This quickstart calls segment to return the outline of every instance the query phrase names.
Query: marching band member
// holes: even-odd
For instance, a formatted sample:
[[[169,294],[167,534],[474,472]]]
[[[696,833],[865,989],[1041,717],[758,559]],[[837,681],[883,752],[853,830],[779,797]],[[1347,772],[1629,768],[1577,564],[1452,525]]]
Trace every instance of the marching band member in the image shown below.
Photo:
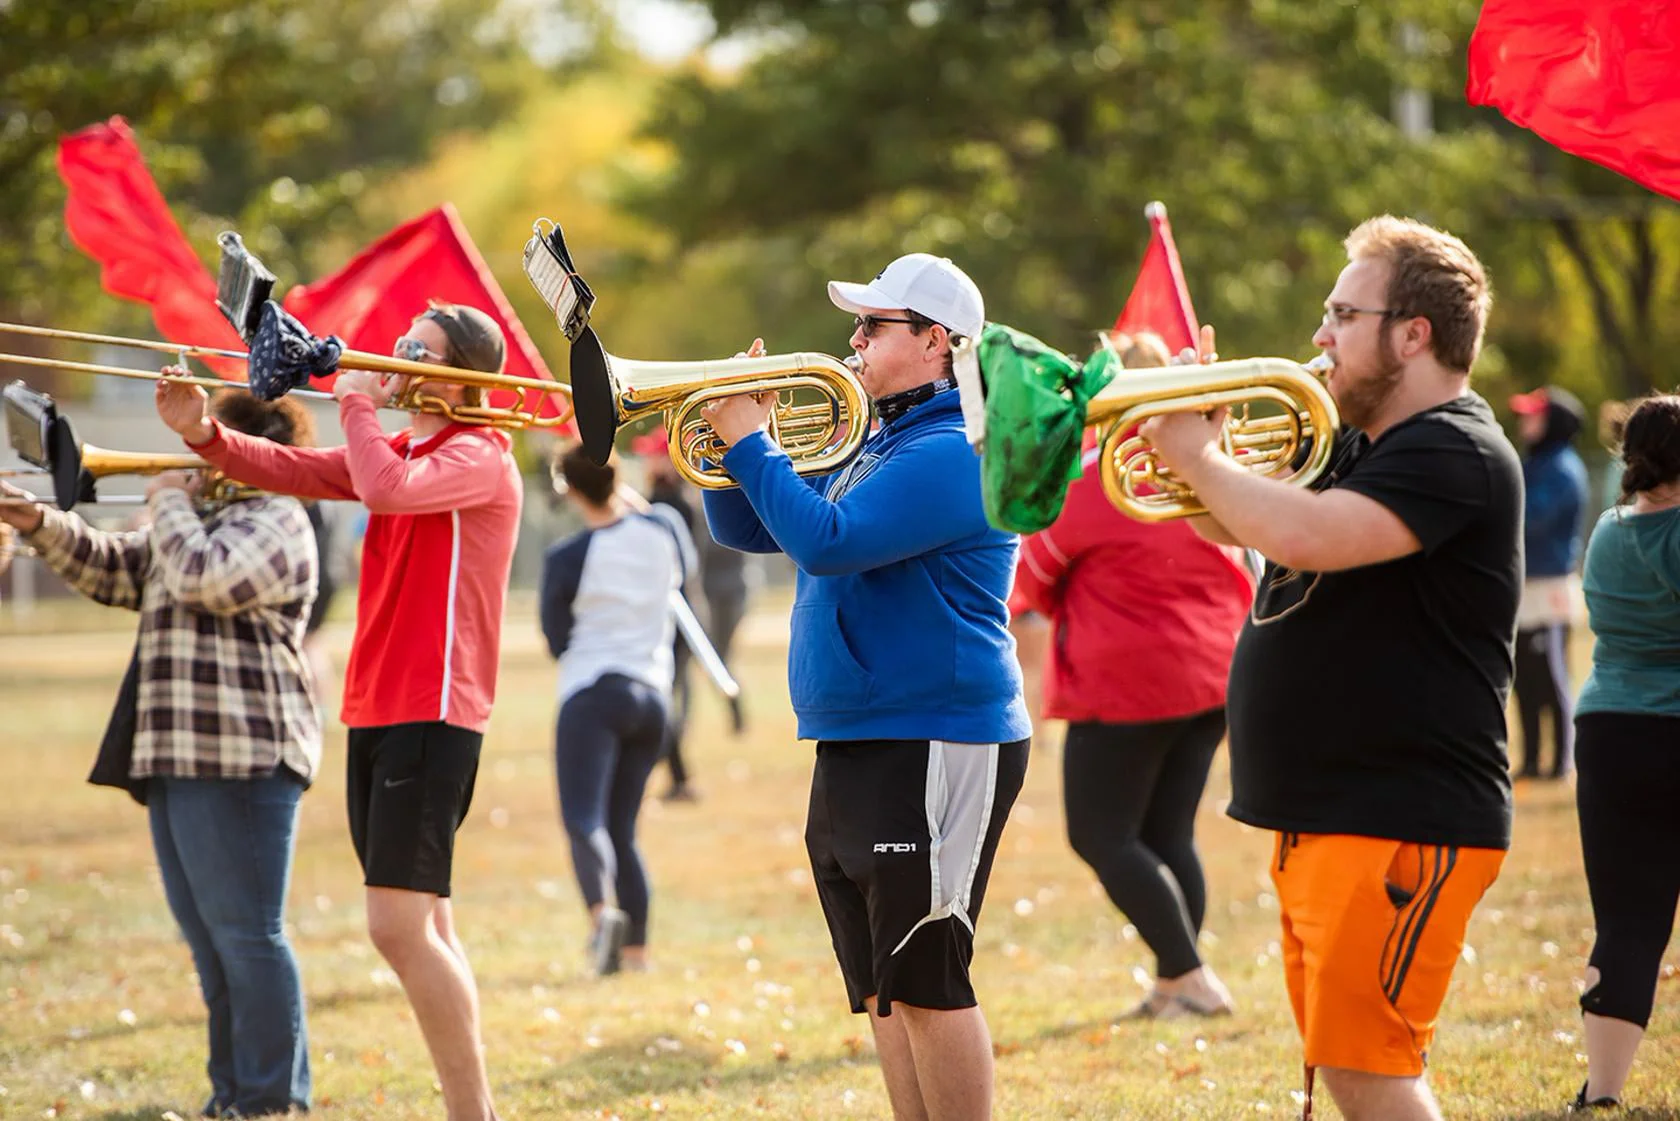
[[[343,688],[342,721],[349,727],[347,784],[351,835],[365,875],[369,937],[404,985],[437,1071],[450,1121],[495,1117],[482,1051],[478,991],[464,948],[457,935],[449,899],[455,835],[469,808],[495,688],[503,608],[522,501],[520,478],[506,433],[420,412],[409,429],[390,436],[380,430],[376,411],[394,395],[395,379],[364,371],[345,371],[334,382],[346,445],[322,450],[285,449],[246,438],[209,419],[203,389],[165,379],[157,387],[158,414],[195,452],[234,478],[277,492],[319,499],[361,500],[370,510],[358,596],[357,622]],[[503,333],[491,316],[472,308],[435,302],[393,346],[396,357],[497,373],[505,362]],[[445,381],[423,382],[423,391],[455,405],[478,403],[482,390]]]
[[[1554,758],[1544,774],[1551,779],[1567,778],[1573,771],[1573,688],[1568,662],[1571,629],[1580,583],[1578,573],[1584,549],[1583,519],[1589,495],[1587,469],[1572,443],[1585,424],[1586,412],[1579,400],[1562,387],[1546,386],[1511,398],[1509,403],[1518,420],[1522,444],[1525,500],[1524,539],[1525,580],[1519,606],[1513,684],[1521,742],[1519,778],[1541,778],[1541,727],[1550,722]]]
[[[1577,704],[1577,804],[1584,864],[1597,929],[1581,998],[1588,1075],[1573,1104],[1576,1109],[1615,1108],[1647,1027],[1680,896],[1680,774],[1680,526],[1680,397],[1665,395],[1641,400],[1627,417],[1618,453],[1623,463],[1620,503],[1600,516],[1586,551],[1585,591],[1595,643],[1591,671]]]
[[[1069,486],[1062,513],[1053,525],[1023,540],[1011,603],[1045,614],[1053,628],[1045,677],[1045,716],[1069,721],[1063,753],[1063,795],[1069,841],[1156,956],[1156,983],[1135,1014],[1148,1017],[1221,1014],[1232,1010],[1231,995],[1196,948],[1206,908],[1206,887],[1194,837],[1195,818],[1213,757],[1225,733],[1225,692],[1233,647],[1253,596],[1254,579],[1238,550],[1206,541],[1179,521],[1148,525],[1128,517],[1107,501],[1098,470],[1099,448],[1084,453],[1084,474]],[[1159,337],[1141,333],[1121,350],[1125,369],[1166,365],[1171,357]],[[1124,671],[1144,661],[1150,668],[1145,676]]]
[[[1467,387],[1492,299],[1481,263],[1459,239],[1420,223],[1384,216],[1359,225],[1345,241],[1348,257],[1312,340],[1334,363],[1327,382],[1345,424],[1329,471],[1309,490],[1245,471],[1220,449],[1224,414],[1171,413],[1144,422],[1142,434],[1210,512],[1201,528],[1215,540],[1256,548],[1269,562],[1234,656],[1228,694],[1234,818],[1277,833],[1272,871],[1281,909],[1286,980],[1305,1049],[1309,1111],[1315,1069],[1349,1121],[1438,1119],[1441,1115],[1424,1077],[1425,1058],[1472,910],[1498,874],[1510,840],[1511,808],[1504,711],[1512,675],[1512,645],[1522,574],[1521,466],[1486,402]]]
[[[682,586],[685,568],[672,527],[656,515],[633,511],[615,493],[616,467],[595,464],[578,444],[558,456],[555,474],[585,523],[585,529],[548,549],[539,592],[541,626],[551,653],[560,660],[560,708],[556,730],[556,769],[562,820],[570,839],[574,870],[591,917],[590,964],[598,975],[645,968],[650,891],[635,832],[646,785],[665,748],[673,682],[674,623],[669,597]]]
[[[151,525],[125,534],[95,530],[77,515],[39,504],[0,504],[0,520],[23,534],[46,564],[88,599],[140,612],[138,641],[94,780],[128,789],[146,808],[166,899],[192,954],[208,1016],[210,1094],[203,1115],[249,1117],[309,1108],[312,1090],[304,1002],[298,966],[283,924],[301,794],[316,775],[321,753],[320,719],[301,641],[317,588],[315,545],[306,512],[294,498],[264,494],[197,511],[194,504],[203,482],[202,472],[165,472],[148,484]],[[253,444],[287,451],[311,441],[310,415],[295,401],[264,402],[231,390],[215,400],[217,422]],[[24,492],[0,483],[0,494],[16,499]]]
[[[899,258],[868,284],[830,282],[830,300],[857,316],[851,344],[861,360],[860,381],[875,401],[882,424],[847,468],[825,477],[804,480],[764,431],[776,394],[728,396],[703,411],[728,450],[721,461],[741,488],[704,494],[710,529],[721,544],[750,552],[785,552],[799,568],[789,656],[789,680],[800,737],[818,740],[806,835],[814,876],[854,1012],[868,1012],[895,1118],[968,1119],[990,1116],[994,1065],[989,1031],[969,978],[975,926],[1002,830],[1025,776],[1030,728],[1004,606],[1017,549],[1013,536],[989,527],[983,510],[978,459],[967,446],[951,364],[952,336],[977,336],[984,325],[982,297],[972,280],[948,260],[918,253]]]

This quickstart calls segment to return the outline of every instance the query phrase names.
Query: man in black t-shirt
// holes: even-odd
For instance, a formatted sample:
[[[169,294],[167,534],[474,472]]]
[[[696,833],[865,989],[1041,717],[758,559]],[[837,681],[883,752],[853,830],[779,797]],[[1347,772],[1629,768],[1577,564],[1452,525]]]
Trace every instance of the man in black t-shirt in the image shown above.
[[[1330,470],[1308,490],[1244,471],[1219,449],[1223,415],[1174,414],[1146,422],[1141,433],[1210,511],[1198,529],[1213,539],[1255,548],[1269,561],[1235,653],[1229,689],[1232,817],[1278,833],[1273,871],[1282,914],[1287,982],[1304,1045],[1309,1103],[1315,1069],[1349,1121],[1427,1121],[1442,1116],[1423,1077],[1424,1059],[1471,911],[1498,873],[1511,833],[1504,715],[1522,570],[1522,481],[1519,461],[1485,401],[1467,387],[1492,298],[1481,263],[1461,240],[1419,223],[1385,216],[1359,225],[1346,240],[1347,257],[1313,341],[1334,362],[1327,382],[1344,422]]]

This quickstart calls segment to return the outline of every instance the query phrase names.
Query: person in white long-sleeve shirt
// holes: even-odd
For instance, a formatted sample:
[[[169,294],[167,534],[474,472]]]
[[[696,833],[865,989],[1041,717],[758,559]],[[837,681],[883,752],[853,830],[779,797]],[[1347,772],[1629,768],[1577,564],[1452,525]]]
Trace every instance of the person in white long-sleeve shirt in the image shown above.
[[[550,547],[545,556],[539,596],[541,625],[551,653],[559,660],[559,713],[556,731],[556,769],[560,806],[581,893],[591,914],[590,964],[598,975],[645,967],[650,889],[634,834],[646,783],[663,752],[673,676],[671,593],[681,586],[685,570],[674,534],[661,519],[631,510],[617,494],[615,466],[595,464],[578,445],[560,454],[556,464],[557,482],[582,517],[586,529]]]

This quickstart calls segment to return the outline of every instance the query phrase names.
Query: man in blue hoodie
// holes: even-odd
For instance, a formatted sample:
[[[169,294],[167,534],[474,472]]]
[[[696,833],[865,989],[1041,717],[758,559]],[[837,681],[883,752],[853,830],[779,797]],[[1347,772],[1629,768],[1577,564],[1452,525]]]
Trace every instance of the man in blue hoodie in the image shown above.
[[[1018,545],[1015,536],[991,528],[983,513],[979,461],[966,442],[950,356],[953,339],[978,336],[985,320],[981,293],[949,259],[917,253],[898,258],[868,284],[830,282],[830,300],[856,317],[850,342],[881,424],[847,468],[826,477],[802,479],[764,430],[773,395],[728,397],[704,411],[728,450],[722,461],[740,489],[705,493],[707,520],[718,543],[746,552],[785,552],[799,567],[789,655],[789,685],[800,738],[818,741],[806,839],[818,891],[855,1014],[868,1011],[894,1116],[900,1120],[989,1118],[993,1079],[991,1039],[969,979],[974,929],[1003,826],[1024,779],[1031,730],[1005,607]]]
[[[1573,690],[1568,663],[1570,627],[1578,597],[1577,569],[1582,556],[1584,508],[1588,497],[1587,470],[1571,444],[1585,424],[1585,409],[1574,395],[1559,387],[1544,387],[1511,398],[1525,452],[1523,463],[1525,490],[1525,577],[1518,618],[1513,687],[1519,713],[1522,738],[1520,777],[1542,778],[1540,737],[1543,718],[1550,715],[1554,748],[1553,764],[1545,776],[1554,779],[1568,775],[1573,767]]]

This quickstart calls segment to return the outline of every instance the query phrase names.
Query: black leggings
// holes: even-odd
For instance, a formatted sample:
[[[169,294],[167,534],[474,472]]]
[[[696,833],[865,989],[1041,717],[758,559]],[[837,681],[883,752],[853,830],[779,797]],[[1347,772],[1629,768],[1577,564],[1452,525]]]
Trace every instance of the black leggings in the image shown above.
[[[1577,717],[1577,802],[1584,862],[1597,933],[1589,964],[1600,972],[1599,981],[1580,998],[1582,1010],[1646,1027],[1651,1013],[1662,958],[1672,932],[1680,886],[1680,717],[1618,713],[1589,713]]]
[[[1569,625],[1562,623],[1521,630],[1516,635],[1513,688],[1519,713],[1521,733],[1520,774],[1527,777],[1541,777],[1541,731],[1543,719],[1549,714],[1555,751],[1550,777],[1561,777],[1573,768],[1573,694],[1568,668]]]
[[[659,757],[665,737],[665,703],[658,689],[620,674],[608,674],[568,698],[559,712],[556,737],[556,769],[562,820],[570,840],[574,868],[584,900],[591,907],[611,899],[630,916],[626,945],[643,946],[647,940],[650,892],[642,859],[635,843],[635,831],[646,783]]]
[[[1195,942],[1205,914],[1206,886],[1194,842],[1194,820],[1213,756],[1226,730],[1223,707],[1188,718],[1140,724],[1075,723],[1069,726],[1064,751],[1064,798],[1069,838],[1074,851],[1095,871],[1112,901],[1127,917],[1156,956],[1158,977],[1179,977],[1202,965]]]

